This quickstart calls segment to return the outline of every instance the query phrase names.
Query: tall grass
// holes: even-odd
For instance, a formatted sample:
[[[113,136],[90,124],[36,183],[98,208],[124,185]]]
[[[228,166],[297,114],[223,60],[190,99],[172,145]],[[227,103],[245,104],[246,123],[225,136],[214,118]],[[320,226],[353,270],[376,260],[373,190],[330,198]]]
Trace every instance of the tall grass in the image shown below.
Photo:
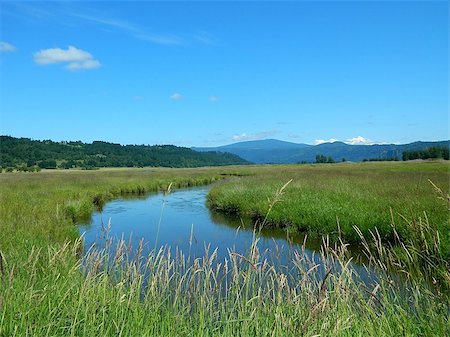
[[[384,263],[380,256],[371,258],[382,268],[375,284],[361,281],[355,271],[351,269],[345,245],[323,246],[319,263],[300,250],[294,255],[292,269],[282,271],[274,266],[258,248],[257,237],[248,253],[230,251],[226,260],[219,260],[215,251],[206,250],[204,256],[191,261],[181,251],[174,254],[168,246],[146,256],[140,254],[140,246],[134,253],[122,240],[111,250],[91,250],[81,262],[77,257],[80,240],[57,249],[34,249],[27,260],[13,268],[8,260],[5,264],[5,270],[0,281],[2,306],[0,313],[0,335],[5,336],[185,336],[295,336],[401,336],[447,336],[450,332],[448,295],[435,293],[420,283],[400,283],[383,270]],[[47,265],[43,276],[39,260],[44,260]],[[28,277],[19,277],[19,273],[27,273]]]
[[[93,249],[82,258],[81,253],[82,240],[73,221],[80,217],[88,216],[95,206],[123,193],[140,193],[168,188],[171,181],[175,187],[207,183],[220,179],[227,173],[250,175],[249,181],[281,169],[307,172],[316,168],[281,166],[183,170],[115,170],[27,173],[1,176],[0,219],[0,336],[229,336],[233,335],[290,336],[394,336],[442,336],[449,335],[449,297],[445,289],[412,277],[415,268],[420,275],[431,274],[425,271],[440,269],[442,279],[448,278],[448,269],[442,268],[446,260],[440,254],[430,259],[434,252],[442,252],[443,240],[437,238],[432,215],[427,218],[405,217],[416,227],[415,235],[424,236],[427,243],[435,237],[435,246],[416,247],[417,240],[407,241],[399,235],[395,247],[387,249],[382,237],[376,231],[360,232],[364,250],[370,263],[379,265],[380,274],[372,284],[360,278],[351,266],[346,243],[331,245],[325,240],[320,252],[321,260],[309,258],[301,249],[294,256],[292,269],[279,269],[258,247],[257,231],[251,249],[247,252],[230,251],[226,260],[219,260],[214,250],[206,250],[203,258],[192,260],[181,252],[173,252],[168,246],[143,257],[141,247],[130,247],[120,241],[103,249]],[[296,180],[282,190],[281,202],[265,201],[272,206],[266,221],[271,220],[280,205],[289,206],[289,191]],[[438,178],[443,172],[429,171],[414,166],[414,171],[431,172],[430,179],[438,186],[442,186]],[[387,271],[393,268],[406,276],[399,280]],[[289,179],[285,179],[272,190],[270,196]],[[413,257],[407,265],[404,255]],[[394,167],[393,172],[402,172],[402,168]],[[359,173],[364,172],[368,166],[361,166]]]
[[[402,162],[357,164],[351,163],[328,165],[272,166],[262,167],[252,176],[229,183],[215,185],[208,195],[209,206],[218,211],[248,216],[272,226],[286,227],[290,230],[305,232],[314,236],[329,235],[336,239],[340,235],[350,242],[360,242],[360,236],[354,229],[355,225],[367,237],[376,229],[383,242],[395,242],[398,237],[409,242],[420,238],[421,228],[424,224],[432,225],[440,232],[441,252],[445,257],[450,258],[450,224],[447,200],[437,199],[443,196],[435,192],[433,185],[439,188],[445,199],[450,192],[450,175],[448,162],[439,162],[405,163]],[[292,179],[283,197],[283,202],[272,207],[269,202],[277,188]],[[269,216],[265,218],[269,208],[272,208]]]
[[[166,189],[170,183],[176,188],[208,184],[223,178],[220,173],[226,174],[226,169],[204,169],[171,170],[165,169],[111,169],[92,171],[73,170],[61,171],[44,171],[37,173],[16,173],[0,175],[0,228],[2,232],[0,236],[0,249],[6,254],[17,254],[16,259],[23,258],[23,253],[28,254],[31,246],[44,247],[50,244],[59,245],[68,239],[74,241],[79,235],[78,230],[74,223],[81,219],[89,219],[95,208],[100,207],[107,201],[119,196],[141,194]]]

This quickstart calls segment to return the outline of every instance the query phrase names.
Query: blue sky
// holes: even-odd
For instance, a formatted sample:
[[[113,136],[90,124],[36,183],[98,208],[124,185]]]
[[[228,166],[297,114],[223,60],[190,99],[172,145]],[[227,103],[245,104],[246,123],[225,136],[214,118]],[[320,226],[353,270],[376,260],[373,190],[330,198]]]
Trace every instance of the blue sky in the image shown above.
[[[1,1],[0,67],[1,74],[0,134],[38,139],[94,141],[102,140],[125,144],[172,144],[184,146],[217,146],[245,140],[273,138],[299,143],[313,144],[329,140],[339,140],[354,144],[373,143],[406,143],[418,140],[441,140],[449,138],[448,102],[449,2],[374,2],[370,1],[340,2],[17,2]]]

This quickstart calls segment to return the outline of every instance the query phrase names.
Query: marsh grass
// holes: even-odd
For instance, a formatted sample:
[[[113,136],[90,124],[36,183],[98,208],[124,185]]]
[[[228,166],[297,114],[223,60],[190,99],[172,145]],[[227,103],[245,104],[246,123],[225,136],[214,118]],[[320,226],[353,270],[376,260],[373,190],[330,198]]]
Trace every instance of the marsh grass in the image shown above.
[[[244,336],[315,336],[392,336],[401,335],[444,336],[450,333],[448,295],[433,291],[421,283],[401,282],[386,271],[384,259],[395,263],[392,257],[369,256],[381,268],[375,284],[362,281],[352,268],[345,243],[331,246],[324,241],[318,260],[307,255],[304,249],[299,249],[294,255],[291,269],[282,271],[274,266],[258,248],[258,239],[255,231],[255,240],[247,253],[231,251],[224,260],[219,260],[215,250],[205,249],[204,257],[192,260],[179,251],[174,254],[169,247],[162,247],[146,256],[142,254],[142,243],[133,250],[124,240],[112,241],[100,250],[93,248],[81,260],[76,257],[81,240],[65,244],[59,249],[34,249],[26,261],[15,267],[28,273],[28,278],[18,277],[10,264],[6,263],[5,272],[0,281],[2,292],[2,304],[0,320],[0,335],[7,336],[91,336]],[[49,265],[44,276],[38,262],[42,258]]]
[[[329,165],[271,166],[262,167],[253,176],[227,183],[214,185],[208,196],[209,206],[217,211],[251,217],[255,220],[264,221],[266,226],[285,227],[293,231],[305,232],[316,237],[329,234],[335,241],[340,236],[349,242],[360,243],[360,233],[354,230],[355,225],[366,238],[376,231],[384,243],[395,243],[398,238],[410,242],[416,241],[421,244],[421,227],[431,226],[440,232],[441,252],[445,257],[450,258],[450,232],[449,207],[447,199],[450,192],[450,175],[448,163],[440,161],[418,163],[370,163],[362,164],[348,163]],[[282,198],[282,202],[272,206],[268,200],[272,200],[275,190],[292,179]],[[429,240],[428,245],[432,246],[433,242]],[[266,216],[270,207],[270,214]]]
[[[376,230],[360,231],[364,250],[371,265],[377,265],[380,272],[373,284],[364,280],[352,268],[344,236],[333,241],[324,238],[319,259],[308,257],[301,248],[293,256],[293,267],[282,269],[258,247],[258,230],[249,252],[230,251],[225,260],[219,260],[215,250],[206,247],[204,257],[195,259],[166,247],[155,249],[148,255],[142,255],[144,242],[139,247],[132,247],[124,241],[112,242],[105,236],[106,247],[94,247],[81,258],[82,241],[74,224],[75,220],[114,197],[132,193],[142,193],[166,189],[172,181],[173,188],[215,182],[229,172],[249,175],[250,184],[267,180],[267,187],[274,186],[266,201],[271,206],[273,193],[289,179],[280,181],[267,178],[284,176],[279,170],[285,170],[290,175],[297,170],[303,172],[305,178],[324,178],[314,183],[324,187],[329,168],[277,166],[186,170],[115,170],[27,173],[0,176],[2,187],[0,198],[0,336],[306,336],[445,336],[450,334],[448,293],[439,281],[435,284],[423,281],[435,270],[440,269],[441,279],[449,279],[448,262],[442,254],[443,241],[434,216],[404,217],[417,229],[414,234],[428,244],[417,246],[417,240],[399,236],[390,248]],[[419,165],[407,167],[406,172],[418,172],[422,179],[429,178],[439,187],[447,172]],[[284,189],[279,202],[274,202],[266,221],[272,221],[280,204],[291,207],[288,199],[294,181]],[[380,166],[354,166],[356,176],[383,174],[376,169],[387,169]],[[242,192],[249,188],[239,180],[231,184]],[[405,174],[405,166],[389,166],[391,171]],[[352,176],[346,167],[335,166],[341,174]],[[390,271],[393,267],[405,276],[399,280]],[[345,183],[340,179],[331,191]],[[415,178],[409,177],[409,184],[415,184]],[[257,192],[252,200],[257,201],[260,196]],[[421,184],[417,194],[423,195]],[[405,263],[405,255],[412,258]],[[374,180],[370,178],[361,187]],[[395,175],[391,183],[400,177]]]

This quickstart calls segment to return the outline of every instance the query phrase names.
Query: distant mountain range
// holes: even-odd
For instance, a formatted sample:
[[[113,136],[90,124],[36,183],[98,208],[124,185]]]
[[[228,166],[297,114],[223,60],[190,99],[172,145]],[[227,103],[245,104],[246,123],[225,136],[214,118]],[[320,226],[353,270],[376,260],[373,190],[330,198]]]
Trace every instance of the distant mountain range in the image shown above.
[[[234,165],[239,165],[251,163],[263,164],[268,163],[290,163],[315,162],[318,155],[332,158],[336,161],[360,161],[374,159],[388,160],[394,158],[401,160],[404,151],[420,151],[433,147],[450,147],[450,141],[428,142],[417,142],[400,145],[391,144],[375,145],[349,145],[343,142],[325,143],[318,145],[299,144],[272,139],[242,142],[218,147],[194,148],[186,148],[169,145],[123,145],[99,141],[91,143],[84,143],[80,141],[56,142],[49,140],[40,141],[27,138],[16,138],[8,136],[0,136],[0,169],[13,168],[20,169],[33,167],[48,168],[67,168],[132,167],[157,166],[170,167],[188,167]]]
[[[397,158],[402,161],[402,155],[404,151],[413,151],[422,150],[431,147],[445,147],[450,145],[450,141],[424,142],[419,141],[407,144],[395,145],[397,144],[351,145],[341,142],[325,143],[317,145],[313,145],[293,143],[274,139],[269,139],[265,140],[247,141],[218,147],[194,147],[193,150],[201,152],[211,151],[232,153],[248,161],[255,163],[288,163],[315,162],[317,154],[330,157],[339,162],[344,159],[348,161],[362,161],[365,159],[388,159]]]

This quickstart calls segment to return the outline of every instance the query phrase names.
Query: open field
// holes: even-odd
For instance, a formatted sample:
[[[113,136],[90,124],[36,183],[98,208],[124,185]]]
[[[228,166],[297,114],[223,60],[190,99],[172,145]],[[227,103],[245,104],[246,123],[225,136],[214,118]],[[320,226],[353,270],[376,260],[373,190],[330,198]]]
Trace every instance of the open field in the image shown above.
[[[444,256],[450,257],[450,226],[447,197],[449,193],[450,172],[448,161],[418,162],[347,163],[328,165],[269,166],[255,167],[252,176],[229,183],[215,185],[209,195],[209,206],[219,211],[250,216],[261,221],[266,217],[265,225],[280,226],[296,231],[305,231],[312,235],[330,235],[336,237],[340,234],[346,241],[357,242],[361,240],[354,226],[358,227],[364,236],[369,236],[376,228],[384,241],[396,242],[395,230],[401,239],[411,239],[420,234],[420,228],[426,224],[440,231]],[[279,202],[274,205],[266,218],[269,208],[277,190],[291,180]],[[443,192],[438,192],[433,184]],[[251,167],[247,172],[252,173]]]
[[[3,233],[0,239],[0,244],[4,252],[15,251],[22,251],[34,245],[45,247],[49,244],[62,244],[68,239],[74,241],[78,236],[78,230],[73,224],[74,220],[89,218],[96,205],[101,205],[107,200],[126,194],[142,194],[167,188],[171,182],[174,188],[208,184],[220,179],[220,169],[195,169],[175,170],[151,168],[153,169],[105,169],[94,171],[72,170],[48,170],[37,173],[10,173],[0,175],[1,190],[0,201],[1,226]]]
[[[264,217],[277,190],[286,182],[293,179],[268,214],[267,222],[296,225],[308,223],[304,228],[319,233],[336,233],[336,216],[345,238],[355,239],[350,230],[356,224],[366,233],[376,223],[383,238],[367,239],[378,249],[373,253],[367,248],[371,263],[398,268],[412,274],[416,253],[424,257],[419,275],[438,266],[442,283],[450,276],[443,255],[448,250],[448,236],[440,231],[448,228],[448,204],[441,200],[428,179],[441,189],[445,196],[448,192],[448,163],[425,162],[421,163],[377,163],[324,165],[227,167],[198,169],[111,169],[95,171],[43,171],[39,173],[0,174],[0,252],[0,336],[76,336],[225,335],[271,335],[336,336],[449,335],[449,298],[448,293],[430,289],[428,284],[413,279],[407,287],[392,283],[388,275],[381,274],[379,285],[367,289],[345,266],[348,259],[344,246],[328,247],[321,252],[329,262],[320,267],[300,254],[298,268],[286,274],[278,272],[259,255],[256,247],[244,257],[230,253],[227,265],[205,253],[208,258],[193,263],[185,258],[176,258],[166,251],[128,261],[126,249],[116,256],[112,265],[106,265],[107,253],[93,254],[84,265],[80,260],[80,243],[74,220],[88,217],[97,205],[123,194],[142,193],[167,188],[171,182],[174,188],[211,183],[229,175],[246,175],[226,180],[212,189],[210,202],[215,207]],[[391,209],[399,235],[397,243],[404,242],[403,254],[412,254],[410,265],[405,265],[400,255],[380,245],[389,238]],[[429,241],[431,246],[414,248],[413,243],[424,243]],[[302,222],[292,221],[294,215],[301,216]],[[228,277],[219,279],[220,272],[225,272]],[[437,229],[442,239],[436,242]],[[320,220],[327,226],[320,230]],[[410,296],[400,296],[406,289]],[[336,264],[342,267],[334,270]]]

